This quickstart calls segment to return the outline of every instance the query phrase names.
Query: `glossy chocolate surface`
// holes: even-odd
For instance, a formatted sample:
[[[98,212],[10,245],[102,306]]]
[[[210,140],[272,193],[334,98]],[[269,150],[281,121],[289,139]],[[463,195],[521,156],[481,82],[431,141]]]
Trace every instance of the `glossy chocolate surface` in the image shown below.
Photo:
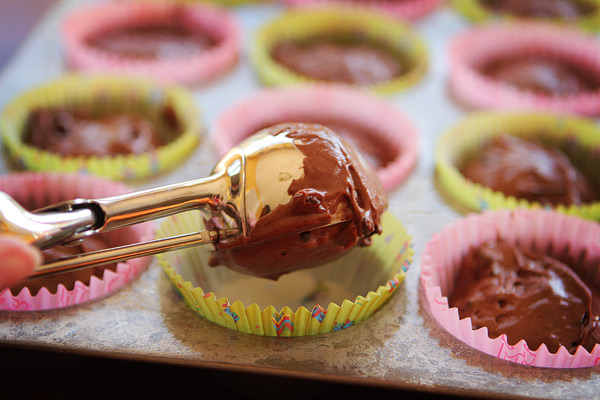
[[[283,274],[297,270],[312,267],[333,260],[355,245],[370,245],[370,236],[381,233],[379,218],[387,208],[387,196],[375,171],[362,161],[359,155],[328,128],[320,125],[300,123],[288,123],[268,128],[271,135],[285,135],[294,140],[294,145],[303,155],[303,175],[291,183],[288,190],[291,200],[271,210],[264,210],[263,216],[257,220],[248,236],[226,244],[218,244],[210,265],[222,264],[240,272],[275,280]],[[344,222],[324,228],[313,229],[334,221],[334,215],[344,215]]]
[[[108,31],[92,36],[87,40],[87,44],[91,47],[110,54],[125,58],[147,60],[161,60],[188,57],[206,51],[216,44],[210,37],[203,33],[189,29],[182,25],[155,25],[124,27]]]
[[[598,190],[583,175],[579,170],[574,167],[566,155],[556,148],[545,147],[533,140],[526,140],[510,135],[502,135],[497,137],[477,155],[467,162],[461,169],[464,176],[471,181],[501,192],[508,196],[539,202],[545,205],[568,204],[574,204],[578,205],[599,200]]]
[[[571,96],[581,92],[598,90],[600,86],[600,77],[596,76],[589,72],[563,61],[537,56],[531,56],[519,58],[496,60],[483,67],[482,72],[492,79],[504,82],[519,89],[543,95],[566,96]]]
[[[321,81],[338,82],[361,85],[371,85],[386,82],[401,76],[408,69],[401,55],[381,45],[377,45],[359,37],[339,39],[331,37],[320,37],[301,42],[296,42],[284,40],[276,44],[272,50],[272,58],[286,68],[302,76]]]
[[[548,18],[568,20],[574,20],[579,18],[596,10],[598,8],[593,3],[582,0],[578,1],[570,0],[481,0],[481,4],[485,7],[494,12],[513,15],[521,17],[540,18]]]
[[[589,352],[596,342],[593,332],[598,326],[598,315],[592,312],[592,292],[570,267],[547,255],[519,248],[502,241],[488,241],[478,248],[472,249],[463,260],[453,293],[449,298],[449,306],[458,308],[460,318],[471,317],[474,329],[487,327],[490,339],[507,334],[508,343],[513,345],[524,338],[530,349],[535,350],[542,344],[546,344],[550,352],[555,353],[562,344],[569,352],[574,353],[578,346],[585,345]]]
[[[153,123],[148,119],[140,115],[128,114],[111,115],[97,118],[84,113],[60,109],[40,109],[32,112],[29,117],[24,138],[25,143],[55,153],[65,156],[71,155],[80,156],[102,156],[138,154],[154,151],[157,147],[164,145],[166,141],[162,139]]]

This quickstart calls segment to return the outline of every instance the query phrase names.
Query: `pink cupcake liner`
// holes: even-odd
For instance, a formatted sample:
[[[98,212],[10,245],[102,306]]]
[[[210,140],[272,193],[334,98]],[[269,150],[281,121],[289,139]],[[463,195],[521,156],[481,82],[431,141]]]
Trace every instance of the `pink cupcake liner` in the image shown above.
[[[579,275],[588,277],[593,285],[600,285],[600,270],[598,262],[600,258],[600,224],[548,210],[536,210],[518,209],[514,210],[489,211],[478,214],[471,214],[446,227],[428,242],[422,256],[421,269],[421,283],[426,303],[431,314],[447,331],[468,345],[493,356],[516,363],[541,367],[562,368],[576,368],[600,365],[600,345],[596,344],[591,353],[581,346],[571,355],[562,345],[556,353],[550,353],[544,344],[537,350],[530,350],[523,339],[514,345],[509,344],[505,335],[490,339],[486,327],[474,331],[470,318],[459,319],[458,308],[449,308],[447,297],[455,284],[462,259],[470,248],[501,236],[507,242],[540,251],[546,251],[551,244],[556,254],[566,251],[573,255],[581,255],[582,264],[575,267]]]
[[[367,7],[379,10],[387,14],[406,20],[412,21],[420,19],[433,11],[443,4],[444,0],[412,0],[398,1],[376,0],[367,1],[351,0],[283,0],[284,3],[291,7],[297,8],[312,7],[326,5],[334,5],[354,7]]]
[[[10,289],[6,288],[0,291],[0,310],[19,311],[31,311],[52,309],[70,306],[101,298],[110,294],[136,278],[145,270],[151,261],[150,256],[118,263],[115,271],[104,269],[102,279],[92,276],[88,285],[76,280],[73,290],[68,290],[63,284],[53,287],[42,287],[34,296],[26,286],[16,295],[12,294]],[[108,180],[87,175],[48,173],[35,173],[27,172],[0,176],[0,190],[10,195],[18,202],[35,208],[77,198],[95,198],[115,195],[132,191],[128,186]],[[117,230],[103,235],[111,245],[120,245],[152,240],[154,236],[154,223],[144,223]]]
[[[478,70],[479,66],[492,59],[532,54],[566,60],[600,76],[600,45],[596,39],[573,28],[538,22],[505,22],[472,28],[454,38],[449,45],[450,89],[458,99],[473,107],[482,108],[522,109],[526,108],[565,112],[587,116],[600,116],[600,90],[585,92],[566,97],[541,95],[521,90],[488,78]]]
[[[217,153],[223,155],[243,139],[263,128],[277,123],[297,121],[308,122],[313,119],[317,121],[327,120],[350,124],[368,129],[374,141],[394,155],[393,160],[377,170],[384,187],[390,192],[407,178],[416,163],[418,151],[418,134],[411,121],[398,110],[383,100],[361,90],[333,84],[316,84],[292,88],[277,88],[264,90],[239,102],[224,112],[217,120],[212,136]]]
[[[64,20],[61,31],[66,58],[70,67],[77,70],[95,70],[149,76],[166,82],[192,85],[206,82],[224,73],[237,62],[239,55],[239,26],[233,15],[228,10],[207,4],[181,5],[157,2],[113,2],[109,3],[83,6],[72,11]],[[183,23],[209,34],[219,43],[212,48],[197,55],[183,58],[159,60],[130,60],[92,48],[86,44],[86,39],[91,35],[126,26],[135,26],[156,22],[172,20],[176,16],[181,17]]]

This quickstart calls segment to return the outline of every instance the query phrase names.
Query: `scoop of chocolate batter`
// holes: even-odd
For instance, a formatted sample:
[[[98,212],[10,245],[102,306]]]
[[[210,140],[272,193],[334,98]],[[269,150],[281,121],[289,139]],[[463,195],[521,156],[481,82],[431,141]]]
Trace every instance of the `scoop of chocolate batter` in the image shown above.
[[[600,78],[572,64],[540,56],[530,56],[496,60],[485,65],[482,69],[483,74],[493,79],[513,86],[519,89],[544,95],[563,96],[570,96],[582,92],[593,91],[600,88]]]
[[[286,68],[302,76],[317,80],[332,82],[340,82],[361,85],[371,85],[386,82],[398,77],[407,71],[408,67],[402,56],[397,51],[393,51],[382,44],[377,44],[360,37],[349,37],[341,39],[333,37],[319,37],[300,42],[296,41],[283,40],[276,44],[272,50],[272,58]]]
[[[139,154],[150,152],[165,144],[153,123],[144,116],[133,114],[119,114],[100,117],[93,117],[83,112],[79,112],[62,109],[40,109],[32,112],[29,117],[24,138],[24,142],[36,147],[65,156],[71,155],[78,156],[101,156]]]
[[[299,178],[292,181],[287,193],[290,197],[290,201],[265,212],[253,225],[249,235],[230,242],[218,244],[210,265],[223,264],[237,271],[274,280],[283,274],[300,269],[312,267],[335,259],[355,245],[369,245],[371,235],[381,233],[380,217],[387,207],[387,196],[376,173],[354,150],[328,128],[320,125],[301,123],[279,124],[268,129],[269,135],[283,135],[293,139],[295,148],[303,154],[303,171]],[[329,223],[341,215],[344,222],[324,228],[315,228]]]
[[[474,329],[487,327],[491,339],[506,333],[509,344],[515,344],[523,338],[533,351],[544,343],[550,352],[556,352],[561,344],[570,352],[574,353],[578,346],[586,344],[589,352],[595,343],[588,340],[598,325],[598,316],[592,313],[592,292],[570,267],[547,255],[519,248],[502,241],[489,241],[477,248],[473,249],[464,257],[454,290],[449,299],[449,306],[458,308],[461,318],[471,317]]]
[[[544,146],[531,139],[527,140],[509,135],[500,135],[478,154],[466,163],[461,169],[462,174],[469,180],[503,193],[508,196],[539,202],[544,205],[571,204],[577,205],[597,201],[600,197],[597,190],[570,161],[566,155],[557,149]]]
[[[497,13],[508,14],[521,17],[538,18],[548,18],[568,20],[574,20],[579,18],[596,10],[596,6],[591,2],[583,0],[481,0],[482,5],[492,11]]]

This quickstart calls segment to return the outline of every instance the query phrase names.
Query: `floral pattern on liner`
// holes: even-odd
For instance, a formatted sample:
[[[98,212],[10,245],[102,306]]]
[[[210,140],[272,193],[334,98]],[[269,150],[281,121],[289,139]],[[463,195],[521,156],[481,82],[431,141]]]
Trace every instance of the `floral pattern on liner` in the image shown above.
[[[476,214],[471,214],[446,227],[428,242],[422,256],[421,271],[421,283],[425,296],[425,302],[430,313],[445,330],[466,344],[476,349],[501,359],[526,365],[555,368],[576,368],[600,365],[600,345],[596,344],[591,353],[581,346],[571,355],[562,345],[556,353],[550,353],[544,344],[536,350],[529,349],[524,340],[509,345],[505,334],[495,338],[488,337],[488,330],[484,327],[474,331],[470,318],[459,319],[458,309],[449,307],[447,295],[453,286],[462,257],[472,247],[501,236],[506,241],[530,248],[545,249],[551,247],[558,252],[564,249],[574,255],[581,254],[581,259],[592,260],[600,258],[600,224],[548,210],[538,210],[518,209],[512,210],[488,211]],[[593,278],[592,284],[600,285],[600,272],[597,262],[577,267],[586,269],[579,273]]]
[[[538,22],[522,22],[506,23],[499,22],[472,28],[452,38],[448,48],[450,79],[450,90],[457,99],[469,107],[519,110],[534,109],[577,114],[585,116],[600,116],[600,89],[583,91],[567,96],[550,95],[521,90],[515,87],[487,77],[480,70],[481,66],[490,61],[518,56],[542,56],[555,60],[568,62],[600,78],[600,45],[595,38],[576,29]]]
[[[69,290],[62,284],[52,288],[43,287],[33,296],[26,286],[17,295],[13,295],[10,289],[6,288],[0,291],[0,310],[19,311],[36,311],[67,307],[102,298],[113,293],[138,277],[148,267],[152,257],[144,257],[118,263],[115,271],[105,269],[101,278],[94,276],[90,278],[89,284],[85,284],[80,281],[75,282],[73,289]],[[104,179],[81,175],[46,173],[34,173],[29,172],[11,174],[0,177],[0,189],[18,200],[31,199],[45,199],[53,203],[76,198],[94,198],[114,195],[131,191],[128,186]],[[128,239],[131,243],[149,241],[154,237],[154,223],[144,223],[125,228],[111,234],[118,243]]]
[[[243,281],[249,278],[239,273],[206,265],[210,251],[204,246],[158,255],[157,258],[177,291],[188,305],[201,316],[212,322],[237,331],[265,336],[279,336],[284,337],[313,335],[337,331],[358,324],[379,310],[399,288],[414,254],[410,238],[400,223],[388,212],[382,217],[384,233],[373,237],[373,245],[358,249],[337,261],[311,269],[308,273],[317,277],[312,285],[302,290],[301,297],[294,300],[299,304],[306,303],[306,307],[301,304],[295,311],[289,306],[277,307],[270,305],[262,308],[255,302],[246,307],[240,300],[217,296],[219,288],[234,280],[245,282],[250,286],[256,285],[256,281]],[[170,218],[158,229],[157,238],[171,236],[200,229],[201,215],[197,214],[188,218]],[[366,293],[335,302],[331,301],[326,307],[315,302],[319,291],[328,292],[318,282],[331,283],[342,286],[346,293]],[[256,287],[253,292],[257,297],[264,288]],[[297,287],[297,275],[292,279]],[[263,283],[268,280],[257,278]]]
[[[272,88],[263,90],[236,103],[218,117],[211,135],[217,153],[223,155],[243,139],[268,125],[283,122],[302,120],[308,122],[326,120],[336,123],[355,126],[366,133],[373,135],[372,139],[384,145],[387,154],[393,154],[387,163],[376,169],[386,190],[394,190],[406,180],[415,166],[418,155],[418,132],[411,120],[395,107],[374,95],[357,89],[339,85],[314,84],[291,88]],[[369,144],[373,140],[364,140]]]

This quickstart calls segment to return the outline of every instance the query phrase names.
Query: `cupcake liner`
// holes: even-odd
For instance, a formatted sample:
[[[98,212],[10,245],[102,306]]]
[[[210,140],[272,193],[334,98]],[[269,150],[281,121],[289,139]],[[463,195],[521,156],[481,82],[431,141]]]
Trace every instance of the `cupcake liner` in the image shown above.
[[[359,0],[352,1],[342,0],[283,0],[288,6],[297,8],[312,7],[335,4],[341,6],[356,7],[360,8],[362,7],[375,9],[392,16],[411,21],[417,20],[427,15],[442,5],[443,0],[411,0],[405,1],[373,0],[369,1]]]
[[[93,275],[86,284],[78,279],[71,290],[62,283],[45,284],[34,296],[26,284],[16,295],[8,287],[0,291],[0,310],[19,311],[32,311],[62,308],[101,298],[110,294],[137,278],[149,265],[152,257],[145,257],[118,263],[114,270],[104,269],[101,279]],[[128,186],[102,178],[73,174],[41,173],[24,172],[0,176],[0,190],[8,194],[25,207],[34,209],[76,198],[95,198],[116,195],[132,191]],[[143,223],[100,235],[112,246],[122,245],[152,240],[155,231],[153,223]],[[68,272],[53,277],[52,283],[64,277],[63,283],[73,279]],[[46,278],[41,277],[29,282],[39,281]]]
[[[525,22],[517,23],[499,23],[473,28],[453,38],[449,46],[450,90],[460,100],[470,106],[478,108],[529,109],[539,109],[593,116],[600,115],[600,90],[583,92],[570,96],[557,96],[541,95],[531,92],[524,91],[487,77],[477,69],[487,61],[504,57],[508,58],[516,56],[537,55],[560,60],[565,60],[600,77],[600,46],[595,38],[588,36],[577,30],[545,23]]]
[[[332,332],[358,324],[380,309],[403,280],[413,256],[411,239],[401,224],[389,213],[384,213],[382,220],[384,234],[374,236],[372,246],[354,248],[346,255],[336,261],[315,268],[297,271],[283,276],[277,281],[254,277],[235,272],[223,266],[208,267],[208,258],[213,246],[199,246],[184,250],[162,254],[157,257],[175,288],[189,306],[201,316],[220,325],[242,332],[266,336],[306,336]],[[157,237],[166,237],[203,229],[201,212],[196,211],[168,218],[158,231]]]
[[[418,135],[415,127],[401,112],[386,102],[366,92],[343,86],[331,85],[308,85],[295,88],[274,88],[265,90],[236,103],[218,118],[212,135],[217,152],[221,156],[243,139],[265,127],[284,122],[310,122],[333,121],[350,125],[361,129],[365,146],[377,143],[379,149],[385,149],[386,154],[391,160],[376,170],[386,190],[391,191],[401,184],[408,176],[416,163],[418,151]]]
[[[63,22],[61,30],[65,54],[70,67],[77,70],[89,70],[146,76],[169,83],[192,85],[203,83],[216,78],[224,73],[237,63],[239,55],[239,29],[237,21],[228,10],[208,4],[179,4],[164,2],[108,2],[110,3],[81,6],[67,15]],[[202,53],[188,57],[159,60],[137,60],[127,59],[90,47],[85,41],[92,35],[123,27],[139,26],[166,21],[178,20],[178,24],[205,32],[218,42],[214,47]]]
[[[469,20],[476,23],[480,23],[492,19],[520,20],[525,19],[515,15],[497,13],[485,7],[481,4],[481,0],[451,0],[451,6]],[[599,8],[595,11],[573,21],[569,21],[553,18],[544,18],[545,21],[557,24],[568,25],[573,25],[579,28],[593,32],[600,30],[600,0],[589,0],[590,3],[593,3]]]
[[[466,344],[490,355],[513,362],[532,366],[558,368],[576,368],[600,365],[600,345],[595,345],[591,353],[580,346],[572,356],[563,346],[555,353],[550,353],[544,344],[536,350],[529,349],[526,343],[522,340],[513,345],[508,343],[506,335],[502,335],[496,338],[489,338],[486,327],[474,331],[470,318],[459,319],[458,308],[449,308],[447,297],[451,292],[457,279],[462,258],[470,248],[500,237],[509,243],[544,252],[551,248],[557,253],[567,251],[574,260],[585,260],[578,266],[577,275],[592,277],[594,286],[600,284],[597,261],[600,256],[600,225],[573,216],[569,216],[549,210],[532,210],[520,209],[514,210],[489,211],[478,214],[472,214],[446,227],[428,242],[422,256],[421,269],[421,284],[426,304],[431,314],[445,330]]]
[[[600,186],[598,171],[600,170],[600,129],[592,121],[571,116],[537,112],[522,112],[518,113],[506,112],[478,112],[470,115],[439,137],[436,147],[436,172],[441,188],[459,203],[474,211],[491,210],[506,208],[547,208],[538,203],[516,198],[469,181],[461,173],[459,169],[469,157],[475,154],[495,137],[504,133],[524,138],[535,138],[547,144],[561,149],[588,179],[593,179],[595,184]],[[600,201],[579,205],[557,205],[553,208],[559,212],[594,220],[600,220]]]
[[[359,86],[381,94],[391,94],[408,88],[418,83],[425,74],[428,67],[427,49],[425,43],[409,26],[397,19],[391,18],[379,13],[362,10],[354,10],[344,7],[329,7],[325,8],[295,10],[289,11],[262,27],[255,35],[250,52],[253,64],[262,82],[267,85],[289,85],[314,82],[320,82],[310,78],[299,75],[276,62],[270,55],[273,46],[283,39],[303,39],[326,34],[355,34],[359,32],[368,38],[386,43],[406,56],[411,62],[412,66],[407,72],[392,80],[369,86]]]
[[[201,133],[201,127],[198,113],[192,97],[187,91],[175,87],[161,86],[149,80],[141,80],[128,77],[100,76],[88,76],[73,74],[23,93],[8,104],[0,116],[0,134],[9,154],[19,167],[37,171],[51,171],[74,172],[97,175],[117,180],[129,180],[146,178],[170,170],[187,158],[198,145]],[[168,110],[177,120],[181,128],[179,136],[165,145],[157,147],[152,153],[87,157],[81,156],[63,156],[23,143],[23,137],[29,114],[35,108],[65,107],[75,109],[81,109],[100,115],[124,112],[142,113],[158,126],[164,124],[161,117]]]

